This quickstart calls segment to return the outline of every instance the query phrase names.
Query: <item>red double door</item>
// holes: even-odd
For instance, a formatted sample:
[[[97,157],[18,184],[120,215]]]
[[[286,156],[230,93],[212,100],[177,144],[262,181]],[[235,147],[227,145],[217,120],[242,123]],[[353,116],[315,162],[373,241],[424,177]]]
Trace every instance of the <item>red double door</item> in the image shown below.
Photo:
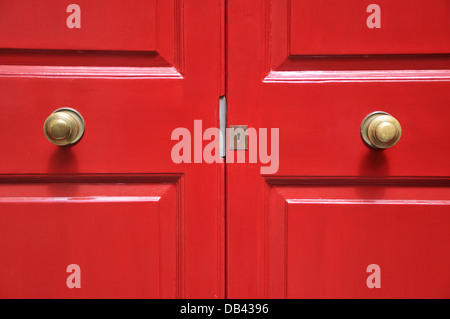
[[[448,107],[450,101],[449,24],[450,7],[446,1],[342,1],[283,0],[135,1],[132,6],[124,1],[50,1],[43,6],[39,1],[25,0],[0,4],[0,233],[0,298],[207,298],[450,297],[450,180]],[[59,147],[47,141],[42,129],[45,119],[58,108],[75,108],[86,121],[83,139],[71,147]],[[396,146],[381,151],[368,148],[360,137],[360,126],[367,113],[386,111],[400,122],[403,134]],[[219,101],[224,94],[227,99],[227,124],[245,126],[254,133],[242,147],[227,143],[226,162],[205,160],[211,137],[206,129],[220,127],[225,115]],[[174,160],[174,147],[184,135],[184,151]]]

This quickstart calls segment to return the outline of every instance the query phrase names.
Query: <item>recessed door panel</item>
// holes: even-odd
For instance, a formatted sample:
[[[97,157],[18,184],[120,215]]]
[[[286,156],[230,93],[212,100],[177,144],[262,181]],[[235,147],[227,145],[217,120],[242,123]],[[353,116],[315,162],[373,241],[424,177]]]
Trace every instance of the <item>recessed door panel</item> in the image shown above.
[[[268,180],[268,212],[265,236],[266,248],[266,264],[268,283],[267,297],[274,298],[438,298],[450,296],[449,281],[446,272],[450,264],[450,237],[447,229],[450,222],[448,197],[450,193],[448,187],[420,185],[427,181],[393,181],[393,185],[377,184],[373,181],[349,180],[328,180],[322,184],[310,185],[307,180],[278,180],[274,181]],[[373,272],[371,265],[378,266],[380,288],[369,288],[367,283],[372,284],[370,277]]]
[[[132,6],[127,5],[126,1],[119,0],[109,1],[78,1],[74,4],[60,1],[48,1],[44,3],[40,1],[21,0],[2,3],[0,17],[0,47],[14,49],[79,50],[114,50],[137,51],[152,51],[156,49],[157,40],[156,33],[156,28],[158,24],[157,18],[163,18],[157,16],[157,4],[169,7],[173,5],[173,1],[135,1]]]
[[[292,55],[366,54],[423,54],[450,53],[450,48],[447,39],[450,28],[448,20],[449,3],[444,0],[431,2],[424,0],[405,1],[399,0],[394,0],[367,2],[351,0],[337,2],[308,0],[289,0],[287,1],[274,1],[272,5],[283,7],[287,15],[288,27],[290,31],[290,46]],[[277,14],[284,11],[278,10]]]
[[[178,0],[162,1],[158,0],[144,1],[134,1],[131,6],[123,0],[107,1],[82,1],[73,4],[56,1],[48,1],[44,4],[39,1],[14,1],[1,4],[0,14],[0,58],[2,64],[13,65],[72,66],[89,66],[93,67],[108,66],[133,67],[175,67],[182,70],[183,56],[184,1]],[[145,71],[138,69],[133,72]],[[127,70],[128,75],[132,70]]]
[[[446,0],[435,1],[431,4],[427,0],[362,2],[357,0],[340,1],[288,0],[266,1],[258,7],[265,20],[265,41],[268,45],[263,49],[271,52],[266,56],[271,68],[265,70],[307,70],[311,71],[332,70],[394,70],[449,69],[448,55],[450,48],[446,40],[450,31],[448,21],[449,4]]]
[[[56,181],[2,184],[0,201],[1,249],[2,259],[0,281],[0,295],[4,298],[75,298],[79,297],[94,298],[173,298],[180,297],[181,277],[183,258],[179,249],[184,239],[183,228],[178,227],[183,216],[179,190],[181,186],[178,176],[168,176],[163,178],[147,178],[147,182],[137,181],[132,178],[98,183],[101,178],[92,183],[75,181],[69,184]],[[73,263],[80,267],[80,288],[67,288],[66,279],[73,271],[65,271]]]

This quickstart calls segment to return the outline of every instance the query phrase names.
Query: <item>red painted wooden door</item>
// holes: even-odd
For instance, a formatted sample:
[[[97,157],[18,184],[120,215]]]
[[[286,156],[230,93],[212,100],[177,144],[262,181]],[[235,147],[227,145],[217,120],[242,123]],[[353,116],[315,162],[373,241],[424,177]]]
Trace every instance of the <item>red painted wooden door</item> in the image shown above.
[[[246,163],[227,163],[227,295],[232,298],[251,297],[292,298],[334,297],[371,298],[450,297],[450,164],[449,124],[450,82],[449,62],[450,10],[448,1],[380,1],[254,0],[228,0],[227,5],[227,78],[228,124],[256,128],[279,129],[279,169],[273,174],[263,173],[261,160],[251,163],[252,145],[250,139],[247,151],[230,151],[235,156],[245,153]],[[384,111],[393,115],[401,124],[403,135],[396,146],[382,151],[372,150],[364,144],[360,135],[360,125],[365,116],[373,111]],[[275,138],[268,147],[276,155]]]
[[[224,7],[222,1],[149,0],[133,1],[77,1],[78,8],[69,7],[71,1],[2,1],[0,10],[0,297],[5,298],[142,298],[165,298],[188,297],[219,298],[224,296],[223,205],[223,164],[176,164],[171,159],[171,132],[182,126],[192,131],[195,119],[201,119],[205,127],[218,127],[218,99],[223,93],[223,61]],[[45,120],[54,110],[63,107],[74,108],[84,117],[87,129],[80,142],[72,147],[59,147],[46,140],[42,128]],[[77,270],[70,264],[79,266],[81,288],[69,288],[66,279]]]

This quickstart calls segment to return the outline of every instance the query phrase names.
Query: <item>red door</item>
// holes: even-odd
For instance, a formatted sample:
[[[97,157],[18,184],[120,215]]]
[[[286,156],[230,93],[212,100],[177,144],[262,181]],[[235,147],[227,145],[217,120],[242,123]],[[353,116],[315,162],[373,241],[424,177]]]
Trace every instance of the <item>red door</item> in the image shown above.
[[[314,298],[371,298],[450,297],[450,204],[449,127],[450,79],[449,64],[450,44],[449,4],[447,0],[437,1],[328,1],[306,0],[247,1],[231,0],[227,2],[227,78],[228,124],[266,129],[276,138],[268,138],[273,161],[277,160],[277,127],[279,131],[279,168],[272,174],[262,171],[267,166],[261,158],[254,162],[251,136],[246,149],[229,151],[234,156],[245,154],[245,163],[227,163],[227,297]],[[373,134],[385,149],[381,151],[367,146],[361,137],[360,127],[364,117],[375,111],[387,112],[399,121],[381,121],[371,130],[363,129],[364,134]],[[388,144],[399,137],[398,143],[392,147]]]
[[[159,1],[96,1],[78,0],[75,5],[68,1],[24,1],[3,1],[0,5],[0,137],[0,298],[106,298],[127,297],[165,298],[188,297],[219,298],[224,296],[223,205],[223,164],[214,163],[176,164],[171,159],[171,150],[176,141],[170,140],[173,130],[180,127],[193,131],[194,119],[202,119],[204,127],[218,127],[218,99],[223,93],[223,56],[224,10],[222,1]],[[72,108],[79,112],[86,122],[84,135],[78,143],[70,147],[56,146],[47,140],[42,129],[47,117],[58,108]]]
[[[450,297],[450,280],[447,274],[450,264],[450,188],[448,108],[450,83],[448,2],[441,0],[428,4],[426,0],[365,2],[354,0],[336,3],[313,0],[228,0],[227,5],[227,75],[225,92],[224,1],[155,0],[127,2],[118,0],[69,2],[21,0],[0,4],[0,159],[0,297],[7,298],[181,298],[220,298],[225,296],[225,263],[227,271],[227,298],[374,297]],[[243,130],[229,138],[226,171],[223,164],[202,159],[204,128],[219,127],[219,97],[227,93],[228,124],[247,128],[248,138],[242,138]],[[190,132],[192,151],[182,163],[172,158],[179,131]],[[227,252],[224,246],[225,193],[227,213]],[[46,139],[43,127],[54,144],[75,143],[70,146],[56,146]],[[381,110],[363,123],[366,115]]]

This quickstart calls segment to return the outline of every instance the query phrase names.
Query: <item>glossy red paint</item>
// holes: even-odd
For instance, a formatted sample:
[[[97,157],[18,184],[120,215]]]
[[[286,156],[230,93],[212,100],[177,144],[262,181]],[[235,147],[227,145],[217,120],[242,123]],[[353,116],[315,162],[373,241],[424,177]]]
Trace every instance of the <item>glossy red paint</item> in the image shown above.
[[[360,1],[339,2],[339,9],[325,1],[250,1],[228,0],[227,5],[227,92],[229,125],[245,124],[250,127],[280,128],[280,169],[275,175],[261,176],[259,164],[227,164],[227,296],[231,298],[275,298],[332,297],[371,298],[450,297],[450,279],[446,270],[450,268],[449,208],[450,186],[448,106],[450,102],[449,41],[450,31],[444,21],[448,16],[447,1],[438,1],[432,6],[422,1],[380,1],[383,22],[380,30],[368,29],[365,20],[369,15]],[[403,133],[400,143],[382,152],[369,149],[360,139],[360,123],[366,115],[377,110],[389,112],[401,122]],[[366,266],[377,263],[381,268],[381,289],[368,289]],[[439,31],[431,32],[441,24]]]
[[[206,127],[218,127],[218,98],[224,91],[223,53],[224,5],[223,1],[135,1],[132,6],[125,0],[95,2],[80,0],[82,29],[68,29],[66,7],[59,1],[19,1],[3,3],[0,13],[0,95],[2,99],[0,118],[0,295],[4,298],[127,298],[156,297],[219,298],[224,296],[224,164],[174,164],[171,159],[171,132],[178,127],[193,129],[194,119],[201,119]],[[86,123],[86,131],[81,141],[73,147],[57,147],[45,139],[42,129],[45,119],[54,109],[70,106],[81,113]],[[69,289],[66,285],[66,266],[77,263],[81,268],[81,289]]]
[[[447,40],[450,29],[448,18],[449,3],[445,0],[435,0],[431,6],[428,0],[417,0],[406,2],[395,0],[379,0],[371,2],[355,0],[347,0],[343,2],[331,2],[324,0],[282,0],[273,2],[273,9],[280,13],[287,14],[286,20],[290,35],[290,51],[292,55],[381,54],[421,54],[448,53],[450,49],[450,44]],[[379,12],[379,29],[374,24],[374,19]]]
[[[227,30],[225,34],[225,0],[134,1],[132,8],[125,0],[76,1],[81,8],[81,29],[66,28],[67,2],[17,1],[2,4],[0,15],[0,198],[0,292],[2,298],[283,298],[379,298],[450,297],[450,239],[448,234],[450,191],[448,107],[450,82],[448,2],[436,0],[431,7],[425,0],[403,1],[380,0],[382,29],[367,29],[367,3],[350,0],[337,4],[308,0],[227,0]],[[174,164],[171,159],[171,130],[182,126],[193,132],[194,119],[201,119],[204,128],[219,126],[218,97],[226,93],[228,102],[228,124],[262,128],[280,128],[280,169],[275,175],[260,175],[260,164],[195,164]],[[379,152],[365,147],[358,132],[362,120],[368,113],[378,110],[389,112],[401,122],[404,136],[394,148]],[[76,108],[86,120],[86,133],[78,145],[62,148],[47,142],[41,128],[49,113],[62,107]],[[73,263],[81,266],[81,289],[68,289],[66,267]],[[369,289],[366,285],[368,264],[381,266],[381,289]],[[227,215],[227,251],[225,247],[225,184]],[[225,40],[227,44],[227,75],[225,92]],[[227,270],[225,295],[225,262]]]

